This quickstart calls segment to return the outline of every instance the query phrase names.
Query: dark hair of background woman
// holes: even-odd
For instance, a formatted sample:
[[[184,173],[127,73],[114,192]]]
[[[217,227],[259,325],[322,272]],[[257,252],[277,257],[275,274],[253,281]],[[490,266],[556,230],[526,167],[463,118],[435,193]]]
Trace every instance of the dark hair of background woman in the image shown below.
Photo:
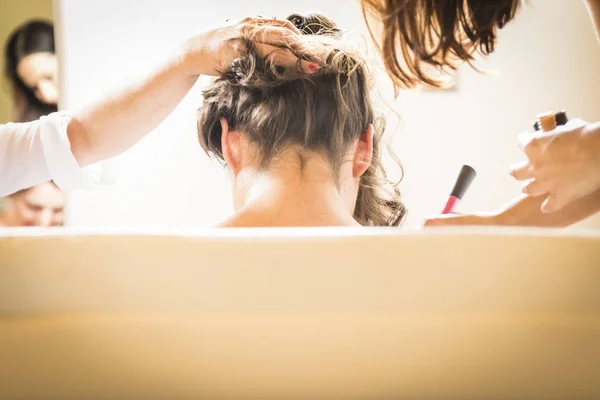
[[[16,122],[25,122],[30,121],[51,113],[57,110],[57,104],[47,104],[40,101],[29,87],[27,87],[18,74],[17,69],[20,61],[28,55],[41,52],[46,52],[55,53],[54,31],[53,26],[50,22],[39,20],[32,20],[20,26],[12,32],[7,41],[5,47],[5,60],[4,73],[10,84],[13,91],[16,108]]]

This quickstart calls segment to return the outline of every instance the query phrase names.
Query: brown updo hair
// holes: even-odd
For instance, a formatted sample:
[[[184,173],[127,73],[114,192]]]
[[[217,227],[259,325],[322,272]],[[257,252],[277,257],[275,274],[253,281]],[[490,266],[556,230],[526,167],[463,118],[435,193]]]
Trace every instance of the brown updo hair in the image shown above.
[[[246,51],[203,92],[204,102],[199,112],[198,131],[200,144],[207,153],[223,161],[220,118],[225,118],[231,129],[241,133],[259,149],[261,168],[268,168],[271,161],[283,150],[295,146],[325,155],[331,164],[333,174],[336,179],[342,159],[350,147],[371,124],[375,124],[373,159],[366,172],[361,176],[354,214],[356,221],[365,226],[398,226],[406,214],[397,185],[388,180],[380,158],[384,121],[377,118],[370,99],[371,79],[366,63],[352,47],[348,47],[341,38],[342,33],[330,19],[318,14],[305,16],[294,14],[287,18],[305,34],[304,48],[288,47],[300,60],[309,54],[321,61],[318,73],[307,75],[299,69],[284,69],[271,64],[258,53],[250,37],[236,38],[245,44]]]

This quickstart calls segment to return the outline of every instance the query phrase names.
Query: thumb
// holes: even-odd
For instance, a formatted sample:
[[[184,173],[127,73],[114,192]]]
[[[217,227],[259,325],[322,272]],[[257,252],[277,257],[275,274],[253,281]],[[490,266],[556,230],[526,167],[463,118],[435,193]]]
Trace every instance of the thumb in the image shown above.
[[[555,195],[549,195],[544,201],[541,206],[541,208],[542,212],[547,213],[552,213],[558,210],[562,207],[562,205],[559,200],[559,198]]]
[[[426,218],[424,226],[426,227],[441,226],[445,226],[464,225],[469,224],[469,220],[473,217],[469,215],[455,214],[445,214],[443,215],[436,215]]]
[[[483,214],[449,214],[447,215],[438,215],[427,218],[424,225],[425,227],[446,226],[454,226],[477,225],[494,225],[494,220],[491,215]]]

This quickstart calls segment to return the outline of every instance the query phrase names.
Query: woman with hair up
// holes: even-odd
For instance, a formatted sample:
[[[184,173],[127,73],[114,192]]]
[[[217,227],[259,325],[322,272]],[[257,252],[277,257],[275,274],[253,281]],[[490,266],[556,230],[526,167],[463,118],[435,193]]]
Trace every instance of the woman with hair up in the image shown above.
[[[322,15],[303,16],[296,14],[288,17],[306,37],[290,49],[300,59],[307,57],[320,61],[319,71],[309,75],[298,69],[279,68],[263,60],[249,37],[244,37],[246,51],[203,92],[204,102],[199,112],[198,129],[200,144],[207,152],[226,164],[231,173],[235,214],[220,225],[230,227],[283,226],[398,226],[406,213],[397,187],[387,180],[380,158],[383,123],[376,116],[369,97],[370,77],[365,61],[352,48],[345,45],[335,24]]]
[[[380,36],[374,38],[378,45],[386,68],[397,88],[412,88],[418,85],[440,86],[441,82],[431,71],[443,68],[455,69],[461,63],[473,63],[475,54],[489,55],[495,50],[497,39],[497,32],[516,17],[525,0],[361,0],[364,15],[369,25],[378,24],[382,27]],[[526,181],[523,191],[524,195],[498,212],[467,215],[447,215],[429,219],[426,225],[443,225],[466,224],[493,225],[567,226],[600,211],[600,123],[587,123],[577,120],[548,133],[531,135],[521,143],[528,161],[511,167],[511,173],[517,180]],[[596,34],[600,39],[600,0],[584,0],[595,28]]]

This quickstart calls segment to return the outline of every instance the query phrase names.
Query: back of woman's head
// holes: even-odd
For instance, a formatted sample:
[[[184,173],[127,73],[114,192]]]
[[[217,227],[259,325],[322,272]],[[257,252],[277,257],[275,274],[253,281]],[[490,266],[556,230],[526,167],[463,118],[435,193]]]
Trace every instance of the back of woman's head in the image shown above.
[[[471,63],[474,59],[474,53],[479,52],[486,56],[494,51],[497,37],[497,30],[503,27],[514,18],[522,0],[362,0],[364,15],[368,22],[372,17],[382,24],[381,38],[375,38],[379,45],[387,71],[398,87],[413,87],[419,84],[439,86],[440,82],[431,73],[431,68],[447,67],[456,68],[457,62]]]
[[[295,14],[287,18],[306,34],[306,48],[292,50],[300,58],[319,59],[320,71],[310,75],[294,69],[283,69],[271,64],[260,56],[249,38],[241,39],[248,50],[204,92],[204,102],[199,114],[198,126],[200,143],[207,152],[223,160],[221,117],[226,120],[230,130],[242,132],[259,150],[261,167],[266,168],[281,151],[294,146],[324,155],[331,164],[334,177],[347,151],[371,125],[378,122],[369,97],[370,87],[370,76],[365,62],[354,49],[346,47],[335,24],[324,16],[314,15],[305,17]],[[380,159],[380,142],[384,127],[380,123],[374,136],[373,158],[368,170],[361,176],[354,217],[362,225],[399,225],[404,215],[404,207],[400,201],[398,189],[392,184],[385,193],[386,178]]]
[[[22,120],[27,119],[27,115],[32,115],[39,114],[44,115],[57,110],[55,105],[49,105],[42,102],[38,99],[33,91],[23,81],[19,75],[18,68],[20,62],[29,55],[37,53],[55,53],[55,47],[53,25],[49,22],[38,20],[32,20],[20,26],[13,31],[9,37],[5,45],[5,59],[4,72],[15,93],[15,99],[20,107],[19,114]]]

